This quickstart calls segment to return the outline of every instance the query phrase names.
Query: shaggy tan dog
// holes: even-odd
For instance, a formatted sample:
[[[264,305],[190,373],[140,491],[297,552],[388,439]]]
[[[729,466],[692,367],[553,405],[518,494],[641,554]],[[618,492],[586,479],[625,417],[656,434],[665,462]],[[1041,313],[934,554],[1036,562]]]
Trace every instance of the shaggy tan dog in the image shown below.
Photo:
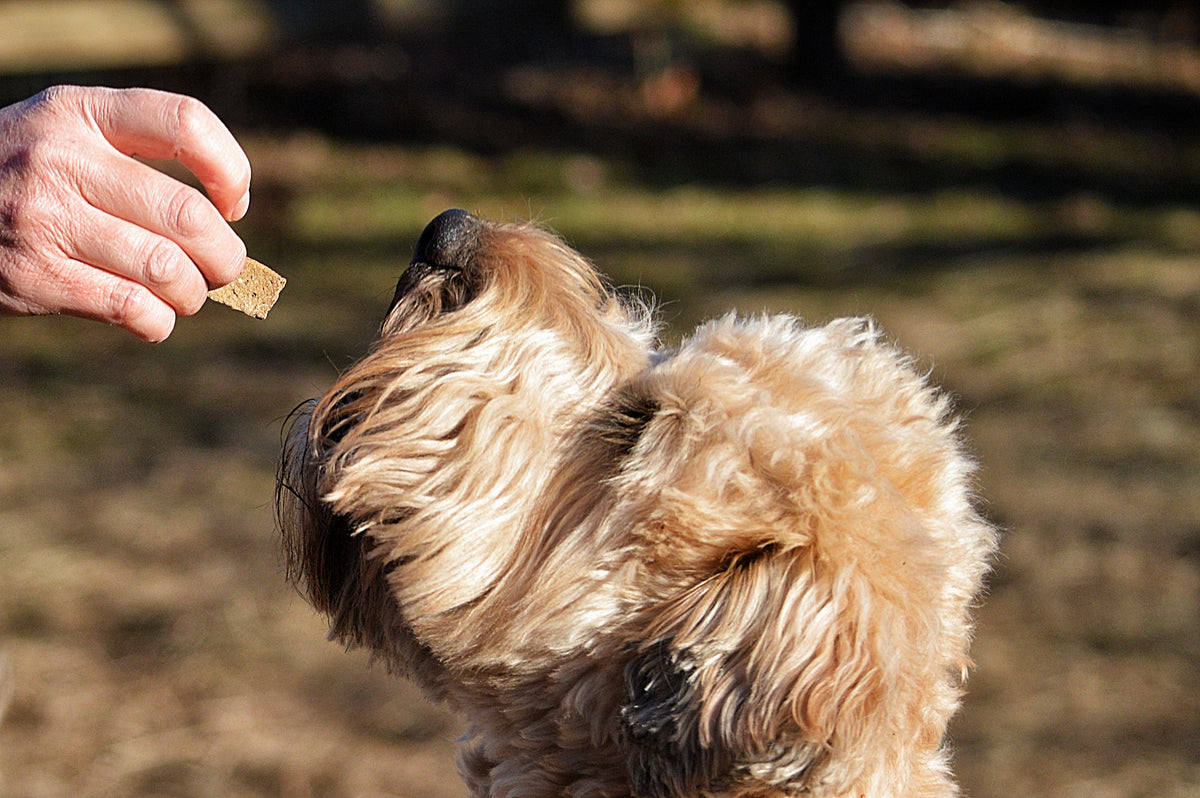
[[[537,226],[492,224],[454,210],[437,217],[422,235],[374,348],[322,398],[300,410],[285,445],[278,510],[292,574],[316,608],[330,615],[333,638],[370,649],[468,720],[459,767],[475,796],[946,796],[956,794],[942,741],[968,663],[969,613],[995,542],[993,530],[971,509],[970,473],[944,399],[865,321],[847,320],[808,329],[792,318],[721,319],[702,326],[676,350],[656,350],[653,316],[643,305],[613,295],[586,260]]]

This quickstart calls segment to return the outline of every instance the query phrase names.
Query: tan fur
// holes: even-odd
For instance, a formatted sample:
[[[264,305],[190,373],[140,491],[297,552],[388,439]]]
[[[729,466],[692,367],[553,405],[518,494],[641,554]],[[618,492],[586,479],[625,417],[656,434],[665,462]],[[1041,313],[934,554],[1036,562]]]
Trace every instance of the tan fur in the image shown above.
[[[813,328],[784,316],[709,321],[674,350],[655,350],[654,321],[646,307],[611,293],[584,259],[537,226],[492,224],[461,215],[434,222],[408,270],[374,349],[295,419],[284,450],[278,512],[292,575],[330,620],[332,637],[371,650],[468,720],[459,767],[475,796],[948,796],[956,794],[942,740],[968,666],[969,614],[995,544],[994,531],[971,509],[971,464],[961,451],[948,401],[864,320],[844,320]]]

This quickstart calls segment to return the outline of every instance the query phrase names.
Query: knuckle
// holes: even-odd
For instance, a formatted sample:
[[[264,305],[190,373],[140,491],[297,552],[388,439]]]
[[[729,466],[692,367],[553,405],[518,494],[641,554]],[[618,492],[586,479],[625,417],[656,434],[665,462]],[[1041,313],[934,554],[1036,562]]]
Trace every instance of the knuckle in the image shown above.
[[[191,141],[199,139],[205,135],[210,113],[206,105],[196,98],[184,95],[174,95],[175,103],[174,120],[179,141]]]
[[[138,281],[155,294],[162,297],[174,310],[182,315],[191,315],[199,311],[206,299],[207,285],[189,256],[173,242],[165,238],[157,237],[146,245],[140,265],[141,269]]]
[[[81,87],[63,84],[48,87],[40,92],[31,99],[34,106],[52,109],[74,106],[78,103],[83,92]]]
[[[157,238],[146,247],[142,261],[143,277],[144,284],[150,287],[162,287],[175,282],[181,269],[182,253],[175,244],[163,238]]]
[[[146,341],[155,342],[165,340],[170,334],[173,328],[176,316],[169,306],[162,303],[153,293],[134,283],[125,282],[115,285],[109,292],[104,312],[101,316],[102,320],[130,331]]]
[[[50,128],[61,131],[63,126],[72,124],[72,119],[77,122],[83,119],[89,99],[88,90],[81,87],[68,85],[56,85],[43,90],[29,99],[25,108],[26,123],[34,132]]]
[[[142,321],[148,317],[152,310],[153,295],[143,287],[132,283],[122,282],[113,287],[108,295],[104,311],[105,320],[115,325],[131,329],[137,328]]]
[[[207,200],[196,191],[188,187],[180,187],[168,201],[168,222],[174,232],[185,238],[195,238],[204,234],[211,223]]]

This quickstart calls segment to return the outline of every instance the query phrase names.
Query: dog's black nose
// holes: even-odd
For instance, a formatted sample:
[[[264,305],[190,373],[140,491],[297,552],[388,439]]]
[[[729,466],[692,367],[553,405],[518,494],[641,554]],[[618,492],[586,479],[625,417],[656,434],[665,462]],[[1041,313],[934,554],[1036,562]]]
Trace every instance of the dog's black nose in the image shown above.
[[[460,267],[466,259],[473,237],[471,233],[479,226],[479,220],[466,211],[459,209],[452,209],[443,212],[433,219],[426,227],[419,238],[413,253],[412,263],[422,263],[435,268],[451,268]]]

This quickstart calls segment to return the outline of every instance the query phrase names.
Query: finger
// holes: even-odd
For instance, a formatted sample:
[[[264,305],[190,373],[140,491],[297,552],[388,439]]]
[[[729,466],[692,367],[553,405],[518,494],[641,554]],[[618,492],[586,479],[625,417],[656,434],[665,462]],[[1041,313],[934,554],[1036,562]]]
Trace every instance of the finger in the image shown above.
[[[107,90],[90,96],[89,110],[102,135],[118,150],[126,154],[159,160],[176,160],[189,169],[204,186],[211,200],[224,218],[231,221],[242,217],[248,206],[251,171],[248,159],[232,134],[214,113],[198,100],[187,96],[149,89]]]
[[[156,343],[165,340],[174,329],[176,314],[170,306],[146,287],[123,276],[95,269],[92,265],[73,259],[62,259],[51,267],[47,267],[38,281],[25,292],[25,302],[28,307],[44,314],[59,314],[103,322],[126,329],[147,342]]]
[[[236,278],[244,265],[245,245],[208,200],[194,189],[142,163],[115,153],[102,153],[86,160],[76,178],[79,194],[94,208],[172,242],[189,258],[209,288],[226,284]]]
[[[67,243],[64,250],[69,257],[104,271],[133,281],[145,287],[180,315],[190,315],[198,311],[205,301],[209,286],[191,258],[172,240],[126,221],[103,213],[91,207],[86,207],[73,215],[72,228],[63,238]]]
[[[81,317],[105,322],[126,329],[148,343],[158,343],[169,337],[175,326],[176,314],[172,308],[143,285],[114,274],[102,272],[93,279],[91,289],[83,302],[68,312]]]

